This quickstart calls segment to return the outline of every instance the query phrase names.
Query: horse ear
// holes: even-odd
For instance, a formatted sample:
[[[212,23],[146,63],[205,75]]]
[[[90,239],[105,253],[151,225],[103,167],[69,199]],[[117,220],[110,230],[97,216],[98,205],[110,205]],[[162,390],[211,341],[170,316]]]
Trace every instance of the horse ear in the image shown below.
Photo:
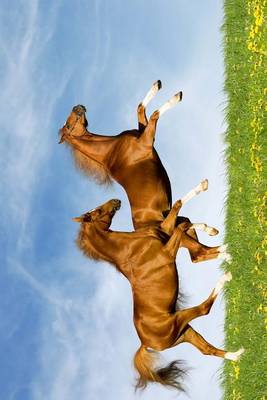
[[[75,222],[81,223],[82,221],[83,223],[83,218],[81,217],[75,217],[71,219]]]
[[[75,222],[81,223],[84,222],[91,222],[92,220],[92,218],[90,214],[87,213],[82,215],[79,217],[75,217],[71,219]]]

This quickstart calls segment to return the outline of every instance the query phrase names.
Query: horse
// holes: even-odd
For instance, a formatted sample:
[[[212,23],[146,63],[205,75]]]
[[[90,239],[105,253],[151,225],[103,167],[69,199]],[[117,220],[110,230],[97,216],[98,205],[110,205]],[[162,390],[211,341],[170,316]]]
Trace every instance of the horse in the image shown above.
[[[170,211],[172,203],[171,185],[166,171],[154,147],[156,128],[159,117],[176,104],[182,100],[182,92],[180,91],[153,113],[148,121],[146,114],[146,107],[162,86],[161,81],[157,80],[153,85],[137,108],[138,122],[138,129],[128,130],[114,136],[110,136],[95,134],[88,130],[88,122],[85,115],[87,109],[82,105],[78,105],[73,108],[65,124],[59,131],[61,137],[59,143],[65,142],[72,150],[76,164],[83,172],[94,178],[100,183],[110,183],[113,179],[120,184],[126,192],[130,203],[132,218],[134,229],[161,224]],[[198,240],[196,233],[193,228],[189,228],[187,232],[188,236]],[[198,192],[206,190],[208,186],[208,181],[204,179]],[[178,216],[176,224],[185,221],[190,222],[189,218]],[[192,262],[198,262],[194,254],[190,253]],[[216,235],[218,231],[214,230],[210,234]]]
[[[195,226],[187,221],[175,226],[176,215],[181,207],[181,200],[176,202],[164,222],[171,232],[170,236],[159,226],[150,226],[141,228],[132,232],[116,232],[109,229],[113,218],[121,204],[120,200],[113,199],[100,206],[73,219],[81,225],[76,241],[77,245],[87,257],[97,260],[104,260],[115,266],[117,270],[127,278],[131,285],[133,295],[134,313],[134,324],[141,343],[134,357],[134,365],[138,375],[135,389],[144,389],[148,383],[159,383],[167,387],[184,391],[182,379],[186,371],[179,361],[174,361],[163,367],[155,365],[159,352],[185,342],[191,343],[205,355],[212,355],[235,361],[239,359],[245,349],[241,349],[235,352],[229,352],[217,348],[210,344],[196,331],[188,324],[194,319],[208,314],[219,292],[227,281],[230,281],[232,277],[230,271],[222,276],[207,299],[197,306],[185,309],[177,309],[176,302],[179,291],[178,273],[175,264],[175,258],[178,250],[183,244],[185,232],[189,228],[201,227],[202,223]],[[202,252],[202,260],[216,258],[221,251],[220,246],[209,248],[203,245]],[[196,246],[202,245],[194,241]]]

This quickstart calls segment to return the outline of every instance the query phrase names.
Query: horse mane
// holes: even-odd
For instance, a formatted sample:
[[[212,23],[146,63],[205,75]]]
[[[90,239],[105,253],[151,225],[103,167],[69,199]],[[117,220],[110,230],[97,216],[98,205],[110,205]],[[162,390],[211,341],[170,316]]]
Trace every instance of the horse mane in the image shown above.
[[[94,260],[97,261],[103,260],[99,254],[93,249],[93,246],[90,246],[90,242],[88,240],[87,236],[84,231],[82,226],[81,229],[76,240],[76,244],[78,248],[82,250],[83,254],[89,258]]]
[[[75,162],[76,167],[80,170],[87,176],[92,179],[96,181],[96,183],[106,185],[111,185],[112,183],[112,179],[108,171],[104,167],[103,165],[102,165],[96,161],[86,156],[78,150],[72,147],[71,144],[66,141],[64,143],[67,145],[71,147],[71,149]]]
[[[81,229],[76,240],[76,244],[78,248],[82,251],[85,256],[95,261],[103,261],[107,262],[114,267],[115,267],[116,270],[120,272],[120,271],[117,265],[109,260],[104,258],[103,255],[94,250],[93,246],[90,245],[90,241],[88,240],[88,236],[83,227],[81,227]]]

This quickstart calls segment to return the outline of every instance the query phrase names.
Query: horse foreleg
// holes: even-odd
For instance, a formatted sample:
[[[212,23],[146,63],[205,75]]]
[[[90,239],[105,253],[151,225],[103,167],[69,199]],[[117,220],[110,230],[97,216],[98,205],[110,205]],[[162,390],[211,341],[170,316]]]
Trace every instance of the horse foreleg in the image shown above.
[[[181,91],[176,94],[168,101],[161,106],[158,111],[160,116],[168,110],[173,107],[179,102],[182,100],[182,93]]]
[[[137,110],[138,122],[138,129],[141,135],[142,132],[143,133],[148,123],[148,121],[146,116],[145,107],[141,102],[138,106]]]
[[[182,229],[179,228],[181,227],[176,227],[173,233],[168,241],[165,245],[164,248],[169,254],[172,260],[174,260],[179,249],[181,244],[181,240],[184,233]]]
[[[162,85],[161,81],[160,80],[156,80],[158,81],[154,82],[152,86],[141,103],[144,107],[145,108],[148,104],[155,96],[160,89],[161,89]]]
[[[149,120],[147,125],[143,131],[143,132],[140,137],[140,139],[142,142],[144,146],[148,146],[152,148],[154,142],[156,130],[156,126],[159,118],[159,112],[157,111],[155,111],[151,116]]]
[[[146,107],[148,104],[154,97],[160,89],[161,89],[162,85],[160,80],[159,80],[155,82],[154,83],[142,101],[138,106],[137,110],[138,122],[138,129],[140,133],[144,133],[143,132],[148,124],[148,122],[146,114]]]
[[[206,315],[209,313],[212,306],[219,293],[222,289],[225,283],[230,281],[233,278],[230,272],[223,275],[219,280],[216,285],[209,297],[203,302],[199,305],[186,309],[177,311],[175,314],[177,326],[177,329],[182,333],[189,322],[196,318]]]
[[[203,191],[206,191],[208,188],[208,180],[206,179],[201,181],[197,186],[185,195],[182,199],[175,202],[167,217],[165,219],[161,224],[161,229],[165,232],[170,236],[171,236],[173,232],[175,227],[180,223],[184,222],[188,222],[191,224],[190,220],[182,216],[180,222],[177,218],[177,216],[183,204],[184,204],[197,195]],[[197,240],[197,236],[193,227],[188,229],[188,234],[192,237]],[[206,231],[214,235],[218,233],[218,231],[212,231],[207,228],[210,228],[206,226]],[[198,224],[198,229],[204,230],[204,224]],[[210,229],[215,229],[214,227]]]
[[[190,254],[191,259],[193,263],[210,260],[218,258],[230,262],[232,257],[226,252],[226,246],[218,246],[210,247],[203,244],[193,238],[188,234],[189,230],[185,231],[187,232],[183,232],[180,244],[181,247],[187,248]],[[191,224],[191,227],[199,227],[199,223],[195,225],[196,224]],[[216,233],[217,231],[215,228],[207,227],[208,231],[214,229]],[[178,226],[184,225],[184,222]],[[201,224],[200,225],[204,225],[204,229],[206,224]]]
[[[211,236],[217,235],[219,232],[216,228],[208,226],[207,224],[203,223],[193,223],[192,226],[195,230],[200,230],[206,233]]]
[[[201,181],[197,186],[190,191],[181,199],[182,205],[183,205],[197,195],[202,192],[207,190],[208,188],[208,179],[204,179],[206,180]]]
[[[173,234],[176,224],[177,219],[177,215],[179,212],[182,206],[182,204],[181,200],[179,200],[175,202],[166,218],[164,220],[160,225],[162,230],[170,236]]]

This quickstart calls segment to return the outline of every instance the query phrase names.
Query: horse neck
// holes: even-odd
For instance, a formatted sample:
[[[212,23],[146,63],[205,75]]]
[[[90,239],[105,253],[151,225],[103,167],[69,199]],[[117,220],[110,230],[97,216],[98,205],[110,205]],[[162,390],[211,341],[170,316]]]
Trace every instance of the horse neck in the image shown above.
[[[117,136],[108,136],[98,135],[89,132],[81,136],[71,136],[66,139],[69,144],[76,150],[80,151],[84,156],[88,157],[105,166],[107,166],[106,164],[110,154],[112,151],[117,141]]]
[[[110,161],[114,158],[113,156],[115,147],[118,142],[118,136],[109,136],[97,135],[90,132],[79,137],[75,136],[66,137],[66,143],[71,146],[77,167],[83,171],[87,175],[95,179],[99,183],[111,183]]]
[[[99,223],[95,222],[83,227],[80,232],[77,242],[78,246],[82,249],[85,254],[91,258],[98,260],[104,260],[110,263],[117,265],[121,263],[121,249],[125,248],[124,241],[119,232],[114,232],[107,230],[103,229],[103,225]]]

